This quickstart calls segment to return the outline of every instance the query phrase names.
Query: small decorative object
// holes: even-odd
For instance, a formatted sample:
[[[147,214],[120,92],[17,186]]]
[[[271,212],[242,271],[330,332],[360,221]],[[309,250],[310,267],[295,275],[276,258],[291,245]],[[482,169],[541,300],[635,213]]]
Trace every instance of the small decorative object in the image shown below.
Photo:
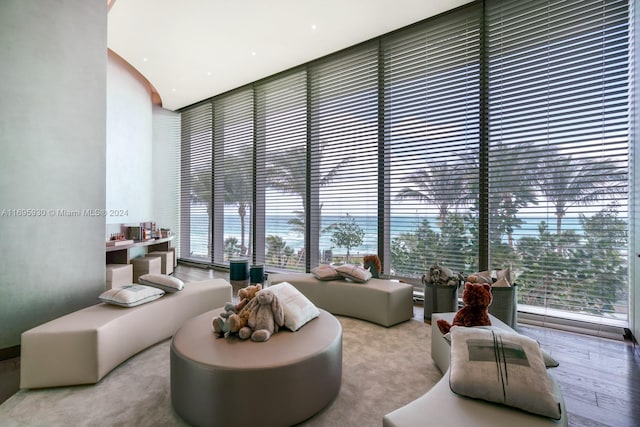
[[[450,330],[452,326],[463,326],[467,327],[478,326],[491,326],[488,308],[492,301],[491,285],[487,284],[481,284],[466,282],[462,298],[465,305],[454,315],[452,324],[443,319],[439,319],[437,323],[440,330],[443,335],[447,334]]]
[[[369,268],[373,278],[379,278],[379,274],[382,272],[382,268],[380,260],[377,255],[365,255],[363,259],[363,263],[365,268]]]
[[[250,284],[253,284],[264,283],[264,265],[260,264],[261,265],[252,265],[250,268]]]
[[[262,285],[252,285],[239,289],[238,294],[240,301],[237,305],[231,302],[227,302],[224,307],[224,311],[220,315],[213,319],[213,325],[214,331],[218,337],[227,337],[233,334],[237,334],[247,323],[249,316],[249,312],[247,308],[248,303],[253,299],[258,291],[262,289]]]
[[[441,312],[453,312],[458,310],[458,288],[463,281],[463,277],[462,273],[454,274],[449,268],[438,265],[437,260],[430,268],[426,274],[422,276],[422,282],[425,288],[424,313],[424,319],[430,322],[432,313]]]
[[[438,265],[437,260],[430,268],[427,274],[423,275],[422,280],[423,284],[427,284],[435,286],[459,286],[463,279],[462,273],[454,273],[448,268]]]
[[[246,308],[249,312],[249,317],[246,326],[239,330],[239,338],[244,339],[251,338],[252,341],[261,342],[268,341],[273,334],[278,332],[279,328],[284,325],[284,309],[276,295],[267,288],[261,290],[256,293],[255,298],[250,301]]]

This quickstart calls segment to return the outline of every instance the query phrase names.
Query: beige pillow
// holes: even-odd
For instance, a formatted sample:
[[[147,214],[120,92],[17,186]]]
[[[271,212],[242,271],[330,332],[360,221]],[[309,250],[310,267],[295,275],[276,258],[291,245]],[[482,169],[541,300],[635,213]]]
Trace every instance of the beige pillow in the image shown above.
[[[143,285],[149,286],[161,289],[168,293],[173,293],[182,290],[184,287],[184,283],[178,278],[162,274],[145,274],[138,277],[138,282]]]
[[[312,269],[311,270],[311,274],[317,279],[322,281],[339,280],[344,278],[340,275],[333,266],[327,265],[321,265]]]
[[[371,279],[372,275],[370,271],[359,266],[352,264],[344,264],[336,267],[336,271],[342,276],[355,282],[360,283],[365,283]]]
[[[555,419],[561,419],[561,407],[560,398],[555,393],[552,382],[547,373],[539,345],[535,340],[519,334],[495,329],[470,328],[455,326],[451,328],[450,389],[457,394],[498,403],[518,408],[525,411]]]
[[[277,297],[283,307],[284,313],[284,324],[290,331],[296,331],[309,321],[319,316],[319,309],[296,288],[288,282],[282,282],[268,287]]]
[[[559,366],[559,362],[552,356],[548,352],[541,348],[541,350],[544,362],[546,368],[553,368]],[[504,333],[511,332],[506,330],[492,326],[475,326],[471,328],[490,329],[497,329],[505,332]],[[450,346],[451,342],[451,331],[443,336],[443,337]],[[515,331],[510,333],[518,334]]]

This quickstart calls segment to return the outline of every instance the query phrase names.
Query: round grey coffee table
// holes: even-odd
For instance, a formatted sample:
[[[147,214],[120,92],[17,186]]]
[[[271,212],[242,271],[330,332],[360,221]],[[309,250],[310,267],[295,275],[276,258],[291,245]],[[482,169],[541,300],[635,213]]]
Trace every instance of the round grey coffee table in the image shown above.
[[[222,310],[218,309],[205,313],[186,322],[175,334],[171,342],[170,360],[171,401],[176,412],[187,422],[196,426],[214,425],[261,426],[287,426],[296,424],[316,414],[336,397],[340,389],[342,370],[342,328],[338,320],[328,312],[320,309],[320,316],[306,324],[295,333],[283,328],[268,341],[259,343],[235,338],[217,338],[212,329],[212,319]]]

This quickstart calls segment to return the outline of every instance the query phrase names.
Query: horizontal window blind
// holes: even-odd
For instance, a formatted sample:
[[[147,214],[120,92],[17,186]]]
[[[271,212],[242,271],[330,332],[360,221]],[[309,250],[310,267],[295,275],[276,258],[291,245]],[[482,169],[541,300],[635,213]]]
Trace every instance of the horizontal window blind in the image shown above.
[[[378,142],[378,81],[377,77],[378,61],[377,42],[365,46],[314,64],[310,69],[310,105],[311,149],[310,192],[311,208],[321,223],[314,229],[320,234],[317,240],[319,254],[323,254],[321,262],[362,262],[362,257],[367,254],[377,254],[378,170],[377,164]]]
[[[256,181],[258,188],[258,208],[263,207],[259,212],[263,212],[264,224],[257,231],[263,246],[256,248],[256,259],[270,268],[305,271],[306,200],[307,190],[307,89],[306,72],[304,70],[256,85],[256,108],[257,144]]]
[[[214,209],[213,232],[214,249],[213,258],[215,264],[228,264],[229,258],[240,257],[250,258],[252,251],[252,227],[254,143],[253,94],[252,89],[244,89],[214,100],[214,139],[213,143],[214,155],[214,180],[213,184],[214,196]]]
[[[181,218],[180,255],[182,259],[207,263],[211,261],[211,245],[212,195],[212,104],[208,102],[183,111],[181,117],[181,187],[180,206]]]
[[[306,271],[319,264],[362,261],[365,254],[378,254],[383,260],[383,273],[416,283],[434,262],[455,271],[509,268],[518,286],[519,308],[551,317],[560,313],[589,321],[627,321],[629,281],[628,250],[629,213],[630,89],[629,3],[621,0],[540,1],[490,0],[476,2],[235,90],[182,111],[181,256],[223,264],[232,256],[245,256],[274,270]]]
[[[449,14],[428,24],[413,28],[384,39],[382,43],[384,86],[385,163],[389,190],[386,196],[389,200],[388,214],[391,256],[390,274],[406,277],[421,277],[435,261],[455,271],[477,271],[477,224],[480,80],[480,7],[476,5]]]
[[[489,140],[490,261],[493,268],[511,267],[518,275],[520,303],[550,310],[563,310],[582,314],[627,319],[627,263],[629,112],[629,44],[628,7],[626,1],[581,0],[577,1],[487,1]]]

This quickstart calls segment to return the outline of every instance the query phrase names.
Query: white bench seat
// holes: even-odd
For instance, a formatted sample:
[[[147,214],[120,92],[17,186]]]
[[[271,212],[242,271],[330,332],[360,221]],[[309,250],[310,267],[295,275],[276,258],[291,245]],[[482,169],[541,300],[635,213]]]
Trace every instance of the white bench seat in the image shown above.
[[[20,388],[37,388],[96,383],[117,366],[132,356],[154,344],[171,337],[186,320],[218,307],[232,300],[232,286],[224,280],[215,279],[185,284],[184,290],[166,295],[155,301],[135,307],[127,308],[102,303],[82,309],[53,320],[24,332],[21,337],[21,363]]]
[[[299,273],[269,274],[269,284],[275,284],[288,281],[318,307],[337,315],[343,315],[369,321],[388,327],[413,318],[413,286],[408,284],[373,278],[365,283],[356,283],[345,280],[320,281],[311,274]]]
[[[560,400],[562,416],[560,420],[556,420],[502,405],[458,395],[451,391],[449,383],[450,345],[444,338],[437,325],[437,319],[444,319],[451,323],[456,313],[433,313],[431,327],[431,355],[434,362],[444,375],[439,382],[419,398],[385,415],[383,419],[383,427],[411,427],[415,426],[454,427],[463,426],[486,427],[504,426],[533,427],[568,426],[568,420],[564,403],[561,393],[553,376],[549,377]],[[490,314],[492,326],[514,332],[509,326]]]

